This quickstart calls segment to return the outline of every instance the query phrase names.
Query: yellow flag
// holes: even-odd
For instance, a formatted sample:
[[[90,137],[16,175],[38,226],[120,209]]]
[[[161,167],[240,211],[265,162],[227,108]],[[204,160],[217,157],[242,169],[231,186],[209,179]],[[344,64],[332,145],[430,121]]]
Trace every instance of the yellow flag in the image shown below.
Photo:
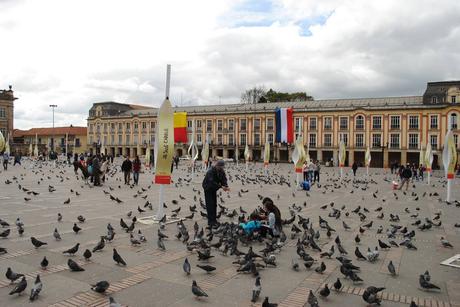
[[[247,162],[249,161],[250,157],[249,149],[248,144],[246,144],[244,152],[245,160]]]
[[[155,153],[156,159],[156,163],[155,184],[171,184],[171,166],[174,150],[174,115],[170,100],[165,99],[158,112],[158,122],[156,143],[157,141],[158,145],[156,148],[157,152]]]
[[[270,143],[268,141],[265,143],[264,152],[264,164],[266,167],[269,163],[270,157]]]
[[[306,156],[305,151],[303,144],[303,137],[304,136],[300,135],[299,136],[295,142],[295,146],[294,150],[292,154],[292,159],[295,165],[295,169],[296,173],[302,173],[303,164],[304,164]]]

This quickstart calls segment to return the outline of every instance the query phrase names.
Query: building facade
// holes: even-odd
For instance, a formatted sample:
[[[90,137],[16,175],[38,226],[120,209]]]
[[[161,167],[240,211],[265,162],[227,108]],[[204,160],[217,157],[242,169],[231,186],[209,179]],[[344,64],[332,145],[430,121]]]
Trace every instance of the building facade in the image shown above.
[[[34,147],[37,142],[40,153],[47,155],[51,150],[54,141],[54,149],[58,154],[65,153],[67,148],[68,152],[75,153],[84,153],[88,151],[87,132],[87,128],[74,126],[65,127],[45,128],[34,128],[27,130],[23,130],[15,129],[13,135],[13,150],[19,151],[23,154],[30,155],[30,143]]]
[[[392,162],[407,163],[419,163],[419,151],[425,148],[428,141],[434,150],[434,167],[440,166],[442,146],[449,122],[453,131],[456,144],[459,150],[460,88],[460,81],[449,81],[445,82],[428,82],[426,92],[421,96],[322,100],[276,103],[245,104],[174,107],[175,112],[187,112],[188,128],[188,139],[191,139],[192,122],[195,122],[197,142],[200,152],[207,137],[210,142],[210,157],[234,158],[237,147],[242,160],[245,144],[249,146],[252,160],[263,160],[263,147],[267,140],[271,145],[271,160],[290,162],[293,144],[278,144],[274,142],[276,129],[275,116],[275,107],[292,107],[294,116],[294,130],[296,137],[302,134],[305,147],[309,152],[311,158],[323,161],[337,160],[339,142],[343,139],[347,149],[346,165],[350,165],[355,161],[363,164],[366,149],[369,145],[372,155],[371,167],[388,167]],[[133,156],[146,154],[146,150],[154,149],[157,108],[111,102],[93,103],[88,116],[88,145],[90,151],[96,152],[103,148],[108,154]],[[180,156],[187,153],[188,144],[176,144],[176,154]]]
[[[14,102],[17,98],[14,97],[14,93],[10,85],[8,90],[0,90],[0,130],[6,139],[9,133],[12,137],[12,135],[14,124]]]

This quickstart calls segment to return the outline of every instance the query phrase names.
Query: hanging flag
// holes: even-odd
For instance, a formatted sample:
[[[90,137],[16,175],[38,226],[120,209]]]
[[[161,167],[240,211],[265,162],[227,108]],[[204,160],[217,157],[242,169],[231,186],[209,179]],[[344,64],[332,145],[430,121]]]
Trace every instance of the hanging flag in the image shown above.
[[[293,114],[293,108],[277,108],[275,112],[276,128],[276,142],[281,143],[294,143]]]
[[[303,144],[303,138],[300,134],[295,143],[295,147],[293,152],[292,155],[292,159],[295,165],[295,169],[296,173],[302,173],[303,167],[303,165],[305,161],[306,156],[305,151]]]
[[[187,113],[185,112],[177,112],[175,113],[174,114],[174,142],[177,143],[187,143]]]
[[[0,151],[1,153],[4,149],[5,145],[5,139],[1,131],[0,132]]]
[[[249,162],[250,156],[250,154],[248,144],[246,144],[244,152],[245,161],[248,162]]]
[[[340,141],[339,148],[339,166],[342,167],[344,166],[346,158],[346,152],[345,143],[342,141]]]
[[[419,155],[419,165],[420,165],[424,166],[425,164],[425,154],[423,149],[421,147]]]
[[[202,150],[202,158],[204,163],[207,163],[209,159],[209,143],[207,139]]]
[[[457,161],[457,155],[456,148],[453,135],[451,130],[449,130],[445,136],[445,140],[442,158],[447,179],[454,179],[455,177],[455,168]]]
[[[155,184],[171,184],[171,165],[173,157],[174,147],[174,115],[170,100],[165,99],[158,112],[158,120],[157,137],[155,141],[159,142],[156,148],[157,152],[155,152],[156,161]]]
[[[426,147],[425,156],[425,163],[424,163],[428,172],[431,171],[431,167],[433,162],[433,155],[432,148],[430,143],[428,143]]]
[[[9,135],[10,137],[9,133],[8,133],[5,144],[4,152],[8,154],[9,157],[10,154],[10,150],[9,139]]]
[[[264,166],[268,166],[270,158],[270,144],[268,141],[265,143],[264,152]]]
[[[370,166],[371,160],[371,154],[369,146],[368,145],[365,153],[365,166],[368,167]]]

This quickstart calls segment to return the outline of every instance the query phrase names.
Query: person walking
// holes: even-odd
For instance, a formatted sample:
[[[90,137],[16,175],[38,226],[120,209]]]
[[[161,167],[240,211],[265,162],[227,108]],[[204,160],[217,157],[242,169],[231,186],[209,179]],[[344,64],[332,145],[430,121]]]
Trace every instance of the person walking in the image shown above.
[[[412,176],[412,171],[409,164],[408,163],[406,167],[402,166],[401,175],[401,184],[399,188],[400,191],[403,187],[405,183],[406,185],[406,190],[407,192],[410,182],[410,180]]]
[[[358,165],[355,161],[352,165],[352,167],[353,175],[356,176],[356,174],[358,167]]]
[[[141,162],[138,156],[137,155],[132,164],[133,174],[134,184],[138,185],[140,169],[141,169]]]
[[[124,183],[128,185],[130,184],[130,174],[132,170],[132,163],[127,155],[126,158],[123,162],[121,168],[121,169],[124,174]]]
[[[303,181],[309,181],[310,177],[309,179],[308,172],[308,163],[309,162],[305,161],[302,168],[303,174]]]
[[[317,160],[315,164],[314,175],[314,182],[318,181],[319,184],[320,181],[320,171],[321,167],[319,161]]]
[[[101,166],[100,173],[101,179],[105,184],[105,176],[109,168],[109,159],[108,157],[104,157],[102,161],[103,161]]]
[[[217,207],[217,191],[222,188],[226,192],[230,191],[227,181],[225,170],[225,163],[223,160],[219,160],[215,165],[208,170],[203,180],[202,185],[204,191],[206,208],[207,212],[208,226],[209,229],[217,227],[218,225],[216,217]]]
[[[3,155],[3,167],[5,171],[7,170],[9,161],[9,154],[6,152],[4,152]]]
[[[14,161],[13,166],[15,166],[17,164],[21,165],[21,154],[20,152],[16,152],[15,156],[14,157]]]
[[[100,186],[100,173],[101,167],[99,157],[97,154],[93,159],[92,161],[92,165],[94,182],[94,186]]]
[[[176,169],[177,171],[179,163],[180,160],[178,156],[177,155],[174,157],[174,161]]]

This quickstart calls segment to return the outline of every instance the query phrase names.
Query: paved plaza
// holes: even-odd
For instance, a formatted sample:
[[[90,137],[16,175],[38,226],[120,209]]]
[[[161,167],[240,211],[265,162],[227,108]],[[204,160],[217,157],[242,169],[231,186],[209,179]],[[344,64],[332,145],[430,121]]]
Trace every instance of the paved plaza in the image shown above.
[[[310,289],[318,296],[319,306],[367,306],[361,296],[368,286],[385,287],[381,294],[382,306],[407,306],[413,301],[419,306],[460,306],[460,269],[439,264],[444,260],[460,253],[460,229],[453,226],[460,221],[460,205],[454,202],[446,205],[443,173],[436,171],[430,186],[423,182],[414,182],[406,193],[392,190],[393,175],[380,169],[371,169],[369,179],[365,174],[365,169],[359,169],[355,184],[349,168],[345,168],[343,180],[339,180],[337,168],[321,168],[321,186],[315,185],[309,193],[294,190],[295,175],[288,164],[270,165],[269,183],[264,182],[262,164],[252,165],[246,173],[244,165],[227,167],[231,192],[222,194],[220,204],[227,208],[229,213],[236,209],[238,215],[233,218],[222,215],[220,222],[238,222],[240,207],[249,213],[261,205],[259,195],[272,198],[281,211],[283,220],[291,218],[290,209],[294,203],[296,215],[310,219],[314,232],[319,231],[319,238],[315,239],[323,251],[328,251],[338,235],[353,264],[361,268],[357,273],[364,281],[355,284],[340,273],[337,245],[333,257],[320,258],[320,253],[306,246],[306,251],[317,260],[311,269],[306,269],[296,252],[297,237],[290,237],[293,223],[300,228],[298,218],[291,224],[283,226],[287,237],[280,251],[275,251],[276,265],[260,269],[262,289],[259,300],[254,304],[250,302],[255,279],[252,274],[237,273],[236,257],[229,254],[225,256],[217,249],[212,248],[213,258],[206,262],[198,261],[197,251],[188,251],[185,245],[174,236],[178,233],[176,223],[167,224],[163,232],[170,237],[164,240],[166,251],[157,248],[157,225],[136,222],[134,234],[140,229],[148,241],[138,246],[132,246],[127,232],[120,227],[120,217],[130,226],[132,217],[139,219],[154,215],[158,201],[158,187],[151,183],[154,175],[148,171],[140,175],[140,185],[132,187],[123,185],[121,172],[114,172],[102,187],[92,187],[74,174],[73,167],[65,165],[55,167],[46,163],[40,165],[25,161],[22,166],[10,166],[7,172],[0,172],[0,218],[10,224],[10,236],[0,239],[0,247],[7,248],[7,253],[0,256],[0,306],[109,306],[109,295],[123,306],[260,306],[265,297],[281,306],[305,306]],[[187,171],[185,162],[181,162],[179,169],[173,173],[174,184],[165,188],[166,214],[171,215],[172,211],[181,207],[177,217],[183,218],[191,214],[189,207],[197,205],[193,220],[184,220],[193,241],[193,223],[203,228],[207,222],[201,215],[200,198],[204,198],[200,184],[205,173],[199,171],[193,180]],[[374,249],[378,244],[378,239],[388,243],[387,231],[391,224],[405,226],[416,233],[412,242],[418,250],[412,250],[402,246],[379,250],[381,256],[374,262],[358,261],[353,253],[357,245],[365,256],[368,248]],[[28,286],[23,295],[7,295],[14,287],[4,275],[9,266],[14,272],[26,274]],[[107,231],[108,222],[115,228],[115,239],[86,261],[82,255],[86,248],[92,250]],[[419,275],[427,270],[431,274],[431,282],[441,287],[440,291],[422,291],[419,285]],[[43,289],[36,301],[30,303],[28,298],[37,273],[42,277]],[[332,290],[328,298],[321,298],[319,292],[327,282],[331,288],[338,277],[344,286],[339,292]],[[90,285],[105,279],[111,284],[105,295],[91,291]],[[192,279],[210,296],[196,300],[191,290]],[[319,226],[319,215],[336,231],[328,239],[326,231]],[[66,264],[70,257],[86,270],[82,272],[71,272]],[[418,220],[427,225],[426,218],[437,225],[423,231],[411,224]],[[114,247],[126,262],[126,266],[116,265],[111,257]],[[207,273],[195,266],[200,263],[211,265],[217,268],[214,272]],[[75,256],[62,255],[62,251],[72,248],[77,243],[81,244]],[[36,249],[31,243],[31,235],[49,244]],[[453,200],[460,199],[459,179],[453,185]],[[24,234],[19,236],[15,222],[19,216],[24,224]],[[187,276],[182,267],[186,257],[191,262],[191,274]],[[439,241],[443,236],[455,247],[446,249]],[[265,243],[251,243],[256,254],[264,248]],[[389,261],[394,264],[397,276],[390,275],[387,268]],[[327,269],[321,275],[314,270],[323,261]],[[366,217],[363,221],[353,211],[359,206]],[[44,256],[50,261],[46,270],[41,269],[40,264]],[[57,242],[52,235],[56,227],[63,239]],[[341,211],[340,218],[329,217],[334,208]],[[371,221],[373,225],[361,234],[358,229]],[[293,259],[301,264],[298,271],[291,269]],[[246,253],[249,248],[240,242],[237,249]],[[398,231],[394,240],[400,244],[404,238]],[[77,235],[72,229],[75,222],[82,229]],[[400,221],[390,221],[390,214],[399,215]],[[80,214],[87,219],[82,224],[76,219]],[[281,176],[292,185],[279,184]],[[148,201],[153,204],[153,211],[143,205]],[[121,204],[110,199],[110,195],[121,200]],[[63,215],[62,222],[57,221],[58,212]],[[354,240],[358,233],[361,240],[358,245]],[[346,223],[351,229],[345,230],[342,222]],[[147,211],[139,214],[138,206]],[[376,233],[381,225],[383,229],[381,234]],[[220,239],[215,235],[212,244]],[[70,204],[63,203],[70,198]],[[440,218],[434,219],[439,212]]]

